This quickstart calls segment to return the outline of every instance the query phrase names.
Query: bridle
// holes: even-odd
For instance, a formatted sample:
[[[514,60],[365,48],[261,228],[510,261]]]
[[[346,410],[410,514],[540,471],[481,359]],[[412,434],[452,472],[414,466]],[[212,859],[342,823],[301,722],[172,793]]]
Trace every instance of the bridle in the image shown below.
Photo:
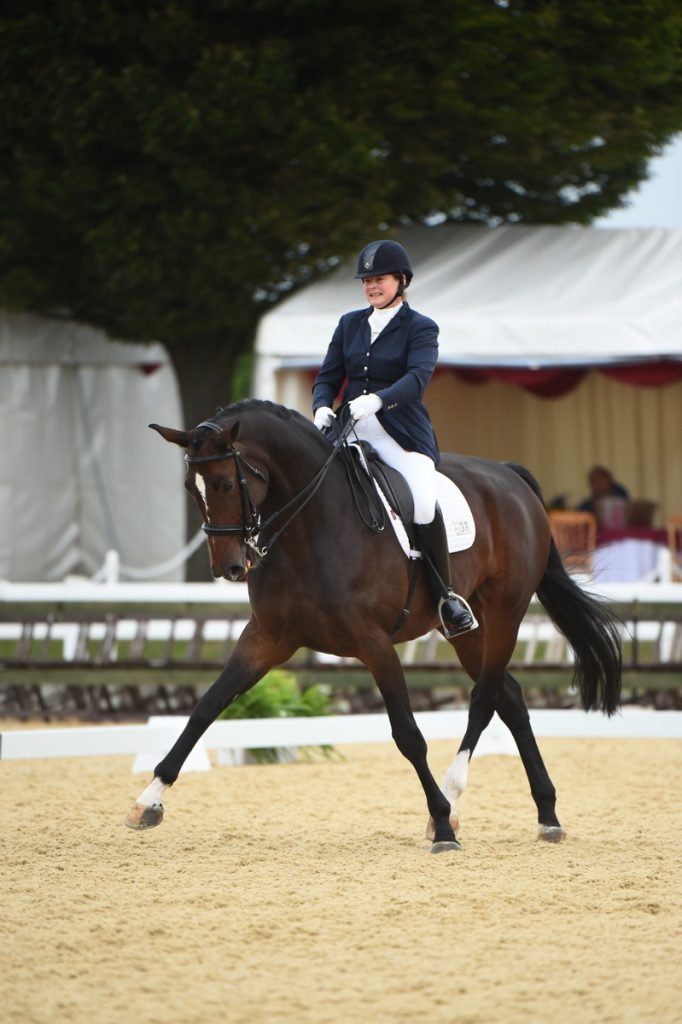
[[[202,528],[207,535],[243,535],[245,543],[259,559],[263,559],[271,549],[277,539],[290,523],[305,507],[320,487],[333,460],[337,456],[353,426],[354,421],[350,420],[339,433],[332,451],[320,469],[307,485],[264,522],[250,494],[245,470],[267,483],[267,477],[258,467],[251,464],[234,444],[223,452],[200,456],[183,455],[186,464],[196,464],[233,459],[241,494],[243,515],[241,523],[218,525],[203,523]],[[258,545],[259,534],[292,506],[296,506],[289,517],[273,535],[267,544]],[[200,423],[195,429],[204,427],[216,433],[223,433],[223,428],[210,419]]]
[[[255,538],[261,530],[260,516],[250,494],[245,473],[245,468],[267,483],[267,478],[261,470],[247,461],[234,445],[223,452],[200,456],[192,456],[185,454],[184,459],[186,463],[191,464],[214,462],[233,458],[242,498],[243,519],[241,524],[223,525],[203,524],[202,529],[208,535],[244,534],[245,542],[255,549],[256,554],[263,555],[256,546]],[[217,433],[222,433],[222,428],[212,421],[202,421],[196,429],[205,427]]]

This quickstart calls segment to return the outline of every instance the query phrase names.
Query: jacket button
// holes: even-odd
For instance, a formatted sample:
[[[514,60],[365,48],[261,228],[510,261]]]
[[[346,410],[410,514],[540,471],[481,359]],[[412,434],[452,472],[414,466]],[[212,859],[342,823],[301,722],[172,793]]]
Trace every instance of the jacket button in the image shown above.
[[[362,393],[364,394],[367,394],[367,390],[365,389],[364,388]]]
[[[368,366],[364,366],[364,368],[363,368],[365,372],[368,370]]]

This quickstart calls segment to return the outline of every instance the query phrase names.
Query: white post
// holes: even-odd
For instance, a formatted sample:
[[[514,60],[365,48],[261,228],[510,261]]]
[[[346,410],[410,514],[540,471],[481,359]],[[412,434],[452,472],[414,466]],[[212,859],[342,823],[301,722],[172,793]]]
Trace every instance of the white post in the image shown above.
[[[120,571],[120,559],[119,554],[115,549],[111,549],[106,552],[104,564],[103,582],[107,584],[115,584],[119,582]]]

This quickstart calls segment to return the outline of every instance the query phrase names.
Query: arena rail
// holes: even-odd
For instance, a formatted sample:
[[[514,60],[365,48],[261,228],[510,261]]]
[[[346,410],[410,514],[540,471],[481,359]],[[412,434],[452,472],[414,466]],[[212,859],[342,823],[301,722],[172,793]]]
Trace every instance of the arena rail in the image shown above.
[[[0,714],[28,717],[147,717],[151,712],[186,714],[225,662],[250,613],[246,585],[219,583],[197,584],[98,583],[79,580],[60,584],[20,584],[0,582]],[[607,601],[626,623],[624,687],[630,699],[647,699],[657,705],[679,707],[682,696],[682,585],[657,583],[604,585],[590,589]],[[571,651],[536,602],[523,622],[512,667],[532,698],[545,705],[570,703]],[[434,710],[455,698],[465,702],[471,684],[440,635],[436,631],[399,648],[417,708]],[[381,707],[380,698],[365,667],[353,660],[302,652],[289,666],[304,685],[324,680],[345,709],[357,712]]]
[[[386,713],[275,719],[247,719],[218,721],[211,725],[186,764],[185,770],[203,770],[210,767],[207,749],[230,752],[272,747],[284,748],[386,742],[392,738]],[[157,759],[170,748],[187,721],[187,717],[152,718],[148,724],[39,729],[33,730],[17,729],[0,732],[0,760],[34,759],[114,755],[137,755],[133,770],[150,771]],[[537,738],[559,737],[627,739],[635,738],[682,739],[682,712],[629,708],[614,717],[574,710],[530,710],[531,723]],[[463,735],[466,724],[466,710],[416,712],[416,720],[426,740],[453,740]],[[509,730],[495,716],[480,742],[477,753],[516,754]],[[237,759],[231,756],[218,759],[220,764],[236,763]]]

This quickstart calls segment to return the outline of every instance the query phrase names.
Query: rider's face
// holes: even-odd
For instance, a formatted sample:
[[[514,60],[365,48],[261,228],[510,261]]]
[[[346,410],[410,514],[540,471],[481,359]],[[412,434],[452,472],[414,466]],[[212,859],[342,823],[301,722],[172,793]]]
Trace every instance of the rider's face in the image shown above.
[[[401,301],[401,296],[397,296],[396,293],[400,279],[397,275],[390,274],[381,276],[365,278],[363,282],[365,297],[374,308],[385,307],[389,304],[388,309]]]

